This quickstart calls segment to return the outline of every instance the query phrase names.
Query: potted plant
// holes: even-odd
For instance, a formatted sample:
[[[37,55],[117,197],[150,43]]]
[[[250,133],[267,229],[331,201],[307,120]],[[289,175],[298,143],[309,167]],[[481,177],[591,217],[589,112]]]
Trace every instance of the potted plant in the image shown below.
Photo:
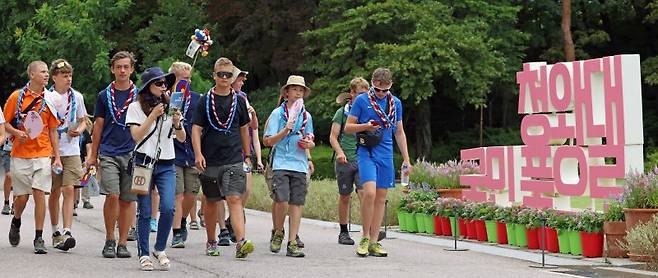
[[[407,224],[407,216],[410,212],[407,206],[410,201],[409,195],[405,195],[400,198],[397,209],[400,231],[408,231]]]
[[[625,238],[626,242],[620,243],[623,249],[628,250],[628,254],[631,261],[639,261],[652,263],[652,267],[656,267],[658,260],[658,217],[654,217],[648,222],[639,224],[628,232]]]
[[[526,230],[527,248],[530,249],[540,249],[540,243],[538,235],[539,235],[539,230],[542,224],[543,213],[540,210],[532,208],[527,208],[523,211],[523,217]]]
[[[627,174],[625,180],[626,186],[622,197],[626,224],[626,231],[630,230],[639,223],[645,223],[651,220],[654,214],[658,214],[658,194],[657,175],[658,167],[652,171],[645,173],[639,173],[635,172]]]
[[[435,226],[434,224],[433,217],[436,211],[435,208],[435,200],[426,200],[428,201],[424,201],[424,206],[423,204],[424,212],[424,221],[425,231],[426,233],[431,235],[435,234]]]
[[[568,234],[570,246],[570,252],[572,255],[576,255],[578,256],[582,255],[582,243],[581,239],[580,232],[578,229],[578,224],[580,221],[580,214],[572,214],[571,217],[572,220],[571,227],[567,232]]]
[[[479,174],[479,165],[471,161],[461,161],[451,160],[447,162],[437,165],[435,174],[430,177],[432,183],[442,197],[449,197],[459,199],[463,198],[462,190],[470,187],[461,185],[460,180],[460,175]]]
[[[626,232],[626,226],[623,208],[621,202],[617,201],[612,201],[608,206],[604,216],[604,222],[603,229],[605,236],[605,240],[607,248],[607,257],[618,258],[627,257],[627,252],[619,243],[623,243]]]
[[[465,202],[464,206],[461,212],[461,218],[465,224],[466,238],[477,240],[477,234],[476,225],[474,219],[476,207],[476,203],[472,202]]]
[[[565,213],[557,213],[548,217],[547,225],[557,231],[558,247],[559,253],[566,254],[572,253],[571,252],[569,236],[569,232],[575,227],[575,221],[572,215]]]
[[[555,221],[558,214],[558,212],[552,209],[548,209],[544,211],[544,218],[545,220],[543,232],[544,232],[543,239],[544,237],[544,249],[550,252],[555,253],[559,253],[559,244],[558,240],[557,231],[551,224],[551,221]],[[542,235],[540,229],[538,236],[541,242]]]
[[[449,236],[453,236],[453,229],[458,236],[459,234],[459,225],[457,224],[457,220],[463,209],[464,203],[460,200],[452,198],[438,198],[437,202],[442,202],[442,211],[438,212],[442,215],[441,222],[442,230],[444,235]]]
[[[483,203],[479,208],[479,219],[485,223],[485,229],[486,233],[487,241],[491,243],[497,243],[497,224],[495,216],[496,211],[497,207],[494,203]]]
[[[415,213],[417,202],[409,198],[409,201],[407,202],[406,209],[408,213],[404,215],[406,219],[405,221],[406,223],[406,228],[408,232],[414,233],[418,232],[418,228],[415,217]]]
[[[434,234],[438,236],[443,235],[443,229],[441,225],[441,219],[443,216],[443,214],[445,203],[442,198],[437,198],[434,203],[433,213],[432,218],[434,229]]]
[[[494,213],[496,222],[497,234],[497,244],[506,244],[515,245],[515,239],[512,231],[512,237],[508,237],[508,227],[507,223],[513,223],[512,216],[512,207],[497,207]],[[508,225],[512,227],[514,226]]]
[[[405,188],[407,193],[414,190],[427,189],[432,187],[430,184],[430,178],[431,174],[435,172],[436,167],[433,163],[422,160],[417,160],[409,174],[409,185]]]
[[[582,247],[582,254],[586,257],[601,257],[603,252],[603,225],[604,219],[603,214],[595,212],[591,210],[585,210],[579,214],[579,219],[577,227],[580,232],[580,235]]]

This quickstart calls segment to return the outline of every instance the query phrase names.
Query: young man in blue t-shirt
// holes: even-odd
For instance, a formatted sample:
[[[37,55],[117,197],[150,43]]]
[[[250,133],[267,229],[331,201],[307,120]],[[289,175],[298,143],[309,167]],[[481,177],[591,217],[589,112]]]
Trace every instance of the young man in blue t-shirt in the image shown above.
[[[130,192],[131,182],[131,176],[128,172],[128,166],[131,154],[135,146],[129,130],[125,124],[127,108],[137,98],[137,86],[129,79],[134,70],[135,59],[132,53],[124,51],[115,53],[110,62],[111,70],[116,80],[99,92],[95,108],[94,131],[92,137],[92,148],[87,165],[100,165],[101,176],[100,193],[106,196],[103,209],[103,213],[106,232],[106,239],[102,254],[106,258],[128,258],[132,256],[127,248],[128,231],[135,219],[135,202],[137,198],[135,194]],[[115,226],[118,220],[119,240],[117,245],[115,237]]]
[[[363,229],[363,236],[356,250],[357,255],[364,257],[370,255],[384,258],[388,254],[377,240],[384,213],[387,190],[395,186],[395,170],[393,164],[393,135],[403,156],[403,164],[410,168],[406,137],[402,121],[402,108],[400,100],[391,94],[392,80],[392,74],[388,68],[378,68],[373,72],[371,80],[371,87],[368,93],[359,95],[354,101],[345,128],[346,133],[357,133],[357,153],[360,179],[363,186],[361,204],[361,213]]]

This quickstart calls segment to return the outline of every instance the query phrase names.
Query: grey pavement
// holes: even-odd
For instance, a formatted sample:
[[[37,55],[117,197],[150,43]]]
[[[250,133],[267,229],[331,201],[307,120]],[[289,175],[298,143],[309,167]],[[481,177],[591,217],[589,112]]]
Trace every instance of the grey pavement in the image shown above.
[[[267,213],[247,210],[247,237],[255,243],[256,249],[245,262],[234,259],[235,245],[222,248],[220,257],[209,257],[204,255],[206,238],[205,230],[191,231],[185,249],[166,249],[167,253],[172,261],[171,271],[165,272],[157,270],[146,274],[139,269],[135,242],[129,242],[129,250],[134,254],[132,259],[105,259],[101,255],[104,239],[102,196],[91,198],[95,208],[90,210],[79,208],[73,226],[73,234],[77,240],[77,246],[68,252],[61,252],[51,247],[51,235],[50,220],[46,214],[44,235],[49,253],[45,255],[34,255],[32,243],[34,235],[33,204],[31,199],[23,216],[21,231],[21,244],[17,247],[11,247],[7,239],[11,216],[0,215],[0,277],[156,277],[182,277],[187,274],[196,277],[489,277],[560,277],[565,275],[528,267],[532,262],[484,253],[480,250],[456,253],[446,251],[436,242],[426,242],[427,238],[397,233],[388,233],[393,239],[385,239],[382,244],[389,252],[389,258],[360,258],[355,255],[355,247],[337,245],[338,226],[332,223],[304,219],[300,233],[305,245],[306,258],[290,258],[285,256],[285,245],[280,254],[272,254],[269,250],[271,219]],[[352,233],[353,238],[358,241],[360,233]],[[155,233],[151,233],[151,247],[155,240]]]

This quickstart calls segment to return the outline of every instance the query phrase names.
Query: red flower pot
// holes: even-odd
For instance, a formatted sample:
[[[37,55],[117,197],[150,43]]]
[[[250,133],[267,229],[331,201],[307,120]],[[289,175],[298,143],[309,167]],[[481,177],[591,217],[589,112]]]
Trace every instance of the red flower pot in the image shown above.
[[[434,230],[434,234],[437,235],[443,235],[442,228],[440,222],[440,220],[438,216],[434,215],[433,218]]]
[[[459,234],[460,236],[468,238],[468,227],[467,223],[471,220],[465,219],[461,219],[461,217],[458,221],[459,230]]]
[[[476,228],[476,233],[478,242],[479,241],[487,241],[488,237],[487,236],[486,229],[486,225],[484,220],[474,220]]]
[[[582,245],[582,252],[584,257],[601,257],[603,253],[603,232],[595,233],[590,233],[581,231],[580,233]]]
[[[554,253],[558,253],[559,251],[559,247],[557,234],[557,230],[553,229],[554,228],[545,227],[545,247],[547,251]]]
[[[466,219],[466,224],[467,238],[477,240],[477,236],[476,227],[475,221],[473,220],[468,219],[467,221]]]
[[[526,231],[527,242],[528,244],[527,248],[530,249],[539,249],[540,247],[540,243],[539,239],[538,234],[540,228],[527,228]]]
[[[506,224],[499,221],[497,223],[497,243],[500,244],[508,244],[508,242]]]
[[[452,236],[452,229],[450,219],[447,217],[440,217],[441,230],[442,230],[443,235],[448,236]]]

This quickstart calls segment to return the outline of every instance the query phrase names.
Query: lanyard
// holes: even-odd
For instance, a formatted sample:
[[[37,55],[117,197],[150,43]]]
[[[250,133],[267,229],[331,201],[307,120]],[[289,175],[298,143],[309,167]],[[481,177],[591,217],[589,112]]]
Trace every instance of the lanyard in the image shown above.
[[[231,90],[232,101],[230,107],[229,114],[227,117],[226,122],[221,122],[217,113],[215,105],[215,101],[214,97],[215,87],[214,87],[209,90],[207,95],[206,102],[206,113],[208,121],[213,129],[219,132],[230,133],[230,129],[232,124],[235,117],[235,113],[237,106],[237,96],[235,92]],[[214,117],[216,121],[220,127],[217,127],[210,116],[211,109]]]
[[[137,95],[137,89],[131,81],[129,90],[130,92],[127,98],[122,107],[120,111],[116,106],[115,97],[115,82],[113,82],[105,89],[106,93],[108,108],[112,117],[114,123],[125,128],[126,127],[125,123],[118,122],[119,120],[128,107],[135,99]]]

